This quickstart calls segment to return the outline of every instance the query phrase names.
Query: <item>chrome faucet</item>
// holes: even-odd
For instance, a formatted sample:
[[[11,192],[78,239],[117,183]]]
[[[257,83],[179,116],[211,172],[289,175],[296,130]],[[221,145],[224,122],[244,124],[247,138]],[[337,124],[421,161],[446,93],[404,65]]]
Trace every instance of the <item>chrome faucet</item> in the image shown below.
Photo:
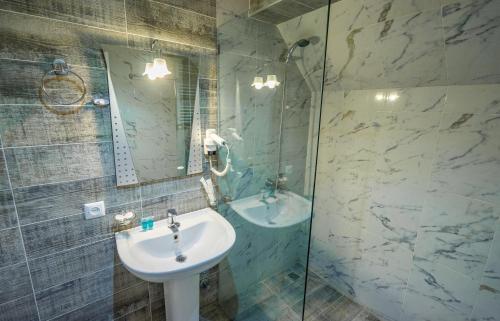
[[[167,212],[167,219],[168,225],[166,226],[174,232],[174,233],[178,232],[178,228],[180,227],[180,223],[179,222],[175,222],[175,217],[178,215],[176,210],[174,209],[168,209]]]
[[[276,189],[277,189],[279,193],[283,193],[286,191],[288,191],[287,184],[288,178],[283,173],[279,173],[278,176],[276,183]]]
[[[275,190],[275,183],[272,179],[268,178],[267,180],[266,178],[264,189],[261,190],[261,197],[259,201],[268,207],[269,205],[268,198],[272,198],[276,199]]]

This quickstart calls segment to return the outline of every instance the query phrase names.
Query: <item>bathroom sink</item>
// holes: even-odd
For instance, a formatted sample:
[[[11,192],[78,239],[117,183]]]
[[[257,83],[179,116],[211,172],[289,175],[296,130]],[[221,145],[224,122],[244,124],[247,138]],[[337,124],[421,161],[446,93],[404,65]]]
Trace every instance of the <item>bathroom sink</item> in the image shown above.
[[[311,210],[311,202],[308,200],[292,192],[286,191],[276,193],[276,198],[272,198],[268,197],[266,200],[267,204],[261,201],[261,195],[255,195],[234,201],[229,204],[232,209],[245,219],[250,222],[257,225],[268,228],[279,228],[291,226],[302,222],[310,218]]]
[[[223,259],[235,242],[235,231],[228,221],[212,209],[207,208],[193,212],[176,216],[174,220],[180,224],[177,231],[173,231],[168,225],[167,219],[155,222],[155,226],[152,230],[144,231],[139,227],[120,232],[115,235],[118,253],[123,265],[133,274],[146,281],[164,283],[165,297],[168,320],[198,321],[199,315],[199,273],[216,265]]]

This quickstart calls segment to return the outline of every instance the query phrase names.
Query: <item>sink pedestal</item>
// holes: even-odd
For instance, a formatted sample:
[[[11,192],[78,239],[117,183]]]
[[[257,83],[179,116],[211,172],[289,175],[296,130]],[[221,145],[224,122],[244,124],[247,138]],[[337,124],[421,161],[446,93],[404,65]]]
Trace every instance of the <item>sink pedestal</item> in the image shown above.
[[[200,274],[195,274],[185,278],[173,279],[164,283],[164,292],[167,321],[199,321],[199,286]]]

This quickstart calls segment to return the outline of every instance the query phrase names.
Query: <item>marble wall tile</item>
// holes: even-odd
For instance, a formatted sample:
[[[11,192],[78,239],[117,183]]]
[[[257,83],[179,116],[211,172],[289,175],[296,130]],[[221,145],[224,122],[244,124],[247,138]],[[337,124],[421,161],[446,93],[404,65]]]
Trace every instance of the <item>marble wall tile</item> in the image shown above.
[[[0,306],[4,303],[15,299],[29,295],[32,293],[32,289],[30,277],[26,261],[18,264],[8,266],[0,269],[0,281],[2,285],[0,289]]]
[[[436,139],[441,118],[441,113],[433,112],[419,113],[402,111],[388,114],[379,112],[378,117],[380,126],[375,142],[376,158],[374,184],[389,186],[410,187],[418,187],[422,189],[426,187],[431,170],[432,163],[436,146]]]
[[[325,53],[324,49],[326,45],[326,34],[328,10],[326,6],[282,23],[277,26],[284,41],[289,49],[294,43],[300,39],[307,39],[311,41],[307,47],[296,50],[291,56],[292,62],[288,64],[287,70],[297,69],[303,77],[296,77],[296,79],[306,82],[306,87],[312,94],[320,92],[323,85],[324,57]],[[293,90],[288,92],[287,97],[293,96]],[[315,105],[318,102],[314,101]]]
[[[366,189],[359,187],[350,189],[323,189],[315,194],[314,215],[313,226],[314,238],[326,240],[332,237],[340,236],[343,238],[350,238],[359,239],[362,227],[361,223],[367,207],[369,199],[369,194]]]
[[[496,136],[493,123],[496,119],[497,94],[495,85],[475,86],[426,87],[418,88],[358,90],[342,92],[329,90],[325,92],[318,164],[310,266],[340,291],[355,298],[361,303],[385,315],[388,319],[403,320],[465,320],[475,307],[472,316],[476,320],[486,320],[497,312],[491,302],[498,298],[494,286],[488,285],[483,269],[495,274],[495,268],[485,267],[488,254],[496,247],[491,247],[495,224],[499,216],[496,205],[449,194],[434,196],[431,203],[425,193],[432,173],[432,193],[439,191],[453,192],[491,202],[496,196],[488,191],[493,184],[484,183],[484,177],[488,176],[493,183],[495,170],[486,166],[496,164],[494,156],[489,157],[485,151],[498,149],[489,141]],[[372,273],[376,265],[361,254],[366,231],[406,252],[411,256],[416,246],[417,263],[443,274],[439,286],[441,293],[433,294],[429,288],[422,287],[418,292],[413,289],[423,282],[414,280],[406,294],[401,286],[402,299],[393,302],[394,294],[380,295],[379,291],[390,291],[391,287],[374,286],[384,280],[387,272]],[[369,121],[377,123],[376,130],[365,136],[360,135],[347,146],[348,150],[372,150],[372,166],[356,173],[354,184],[336,184],[344,177],[334,171],[338,155],[347,156],[342,142],[357,129],[365,129]],[[458,173],[445,178],[461,181],[446,184],[446,188],[437,184],[434,177],[441,174],[437,168],[441,161],[453,161],[446,152],[454,149],[468,151],[478,157],[464,160],[470,166],[485,166],[484,175]],[[352,186],[360,186],[360,176],[370,188],[365,191],[361,207],[356,207],[357,215],[345,209],[346,200],[359,198]],[[460,282],[464,285],[458,290],[466,299],[446,299],[453,290],[454,282]],[[379,102],[374,99],[379,92],[386,96],[396,92],[398,99]],[[398,263],[403,255],[398,254],[392,260],[388,254],[386,267]],[[476,185],[486,191],[482,194],[463,193]],[[482,136],[487,143],[484,150],[474,144],[481,141]],[[446,280],[447,268],[452,270],[452,280]],[[421,305],[430,305],[429,311],[419,312]],[[410,273],[407,268],[401,275],[403,282]],[[405,305],[405,312],[399,317],[402,301]],[[456,172],[462,168],[450,165]],[[431,233],[441,234],[432,238]]]
[[[231,53],[251,57],[257,57],[257,35],[259,31],[259,27],[262,22],[244,17],[235,16],[230,18],[223,24],[218,26],[217,31],[217,41],[221,54]],[[221,80],[221,85],[224,84]]]
[[[285,183],[285,187],[298,195],[304,195],[308,196],[307,191],[305,191],[305,177],[306,173],[305,166],[305,159],[300,157],[297,159],[293,160],[285,160],[280,162],[279,169],[279,173],[283,173],[287,180]]]
[[[11,177],[13,188],[43,184],[55,183],[64,181],[79,180],[114,175],[114,164],[112,143],[108,143],[95,143],[54,145],[24,148],[17,148],[9,149],[5,151]]]
[[[350,297],[356,297],[356,291],[354,273],[356,267],[360,259],[360,238],[343,238],[341,237],[334,240],[334,242],[325,243],[320,240],[314,240],[312,244],[312,250],[310,254],[310,266],[313,271],[330,284],[338,291]],[[332,256],[330,248],[335,244],[336,254]]]
[[[257,28],[256,41],[256,55],[261,59],[274,61],[272,64],[266,64],[264,67],[268,73],[277,73],[281,74],[283,69],[286,68],[290,73],[290,69],[294,69],[294,65],[283,66],[281,59],[283,54],[287,51],[288,47],[285,43],[279,29],[274,24],[259,23]],[[288,81],[288,85],[293,78],[289,76]]]
[[[219,89],[219,121],[221,133],[224,137],[228,137],[233,149],[233,154],[243,163],[234,165],[246,167],[253,164],[254,152],[254,145],[256,121],[255,106],[255,90],[251,91],[247,90],[252,83],[256,74],[257,60],[252,58],[229,54],[223,52],[219,59],[220,68],[219,73],[220,84]]]
[[[420,223],[419,236],[415,254],[431,262],[437,262],[465,275],[474,280],[479,279],[487,260],[489,251],[493,238],[495,224],[500,217],[500,213],[493,205],[460,197],[455,195],[439,193],[429,193]]]
[[[127,31],[130,33],[159,38],[166,41],[178,42],[186,44],[210,48],[214,48],[216,32],[215,27],[215,19],[184,10],[157,2],[153,2],[144,0],[126,0],[127,20]],[[162,19],[167,16],[171,19]]]
[[[500,308],[497,303],[500,301],[500,294],[489,289],[480,288],[479,294],[478,294],[474,308],[470,317],[470,321],[486,321],[491,320],[495,321],[498,320],[500,313]]]
[[[324,179],[329,181],[333,189],[350,188],[357,186],[366,186],[370,179],[373,175],[376,157],[375,140],[380,125],[373,112],[359,112],[349,110],[340,113],[335,119],[332,129],[333,136],[329,137],[334,141],[332,150],[328,150],[323,153],[320,151],[318,156],[317,177],[324,177]]]
[[[399,111],[406,112],[440,112],[445,108],[445,104],[449,103],[449,91],[454,87],[438,86],[432,87],[399,88],[378,90],[377,93],[372,97],[376,100],[380,99],[378,94],[382,94],[383,98],[382,100],[383,104],[377,104],[377,110],[395,112]],[[439,118],[439,115],[433,114],[438,118]]]
[[[296,160],[300,159],[304,161],[302,168],[305,168],[305,159],[309,148],[308,144],[309,136],[308,138],[309,131],[308,127],[298,127],[294,128],[283,128],[281,134],[282,135],[280,147],[280,161],[292,160]]]
[[[9,321],[16,321],[20,320],[33,321],[39,321],[38,315],[34,298],[32,294],[0,305],[0,315],[2,316],[2,320]]]
[[[45,0],[34,3],[28,0],[26,1],[2,0],[0,3],[1,9],[49,18],[91,26],[119,31],[126,31],[125,20],[125,11],[122,0],[112,0],[110,1],[102,0],[90,2],[81,0],[70,0],[72,1],[59,0],[53,1]]]
[[[471,279],[444,266],[437,264],[433,264],[423,259],[416,257],[414,261],[408,284],[408,288],[405,298],[403,320],[413,321],[420,320],[446,321],[451,320],[462,321],[466,321],[472,310],[477,286],[478,282]]]
[[[386,21],[403,16],[412,14],[431,9],[440,7],[440,2],[429,0],[413,1],[409,0],[391,1],[378,0],[374,1],[360,0],[354,0],[352,1],[338,1],[331,6],[331,10],[332,16],[330,25],[333,30],[340,31],[347,31],[373,24]]]
[[[500,188],[498,184],[500,169],[500,159],[497,151],[499,147],[498,137],[500,129],[500,117],[496,115],[477,115],[469,113],[445,113],[441,122],[435,162],[432,172],[432,187],[485,201],[496,203],[500,203]]]
[[[21,262],[25,259],[20,232],[18,228],[12,228],[8,229],[0,230],[0,268]]]
[[[403,297],[403,292],[406,288],[407,278],[411,268],[412,251],[401,247],[399,242],[392,242],[378,234],[373,234],[366,232],[362,235],[361,250],[361,259],[353,274],[355,279],[356,299],[362,304],[383,313],[393,319],[398,319],[402,311]]]
[[[323,104],[321,114],[320,132],[319,143],[320,144],[331,142],[333,138],[329,130],[337,124],[340,112],[344,111],[345,99],[345,91],[340,91],[334,90],[331,88],[325,86],[323,94]],[[329,134],[328,139],[325,139],[325,135]],[[323,136],[323,131],[326,133]]]
[[[85,220],[83,214],[79,215],[75,215],[23,226],[22,230],[24,242],[28,258],[33,259],[52,254],[65,250],[106,239],[112,236],[113,232],[114,216],[122,211],[132,211],[136,213],[140,216],[141,211],[140,206],[140,202],[120,206],[106,209],[107,213],[105,217],[89,220]]]
[[[358,89],[377,88],[406,87],[444,84],[446,79],[446,72],[444,62],[443,40],[441,34],[441,19],[440,10],[430,10],[409,15],[345,32],[332,33],[328,41],[327,58],[328,62],[327,79],[328,83],[340,86],[344,89]]]
[[[55,58],[65,58],[69,64],[93,67],[105,67],[104,60],[100,49],[102,44],[127,46],[127,38],[125,33],[109,31],[67,23],[55,20],[22,15],[10,12],[1,12],[0,17],[0,25],[2,29],[0,49],[0,58],[28,60],[49,63]]]
[[[478,294],[476,300],[473,311],[470,317],[471,321],[477,321],[498,320],[500,313],[500,308],[497,303],[500,299],[500,221],[498,221],[496,225],[496,230],[495,237],[491,245],[487,262],[482,276]]]
[[[275,100],[278,95],[265,97],[258,92],[256,99],[256,120],[254,130],[255,128],[255,155],[254,164],[274,164],[278,165],[280,140],[281,139],[279,126],[281,109]]]
[[[365,215],[363,215],[362,226],[373,234],[377,234],[388,242],[397,244],[413,252],[417,237],[417,232],[419,225],[419,221],[422,215],[422,198],[424,194],[421,189],[411,188],[404,188],[388,185],[375,187],[371,194],[370,203]]]
[[[497,1],[477,0],[452,1],[443,7],[442,13],[445,38],[446,59],[448,66],[448,82],[454,84],[467,84],[498,83],[500,79],[500,68],[497,63],[496,57],[500,51],[500,26],[499,17],[500,5]]]
[[[263,185],[265,180],[262,180],[262,178],[271,174],[270,172],[266,172],[257,166],[256,168],[251,168],[233,167],[236,171],[228,173],[228,175],[218,181],[222,193],[229,196],[233,199],[239,199],[253,195],[259,192]]]
[[[256,128],[255,99],[256,90],[248,90],[256,73],[258,60],[252,58],[229,54],[223,52],[219,58],[219,77],[220,81],[219,96],[219,121],[221,134],[228,139],[231,145],[233,164],[238,171],[242,171],[246,168],[253,165],[256,159],[255,154],[255,138]]]
[[[496,293],[500,292],[500,221],[498,219],[496,227],[495,237],[491,245],[487,263],[484,269],[484,273],[482,277],[482,283],[497,290]]]
[[[36,297],[41,319],[46,320],[66,313],[95,301],[111,295],[114,293],[138,283],[145,284],[145,283],[131,274],[122,266],[118,266],[113,268],[104,269],[91,275],[83,277],[73,281],[46,289],[36,293]],[[142,293],[146,294],[147,286],[142,288]]]
[[[116,189],[116,180],[114,176],[106,176],[106,177],[61,183],[35,186],[15,189],[14,193],[18,213],[21,224],[28,224],[50,219],[58,218],[83,213],[83,209],[82,204],[103,200],[106,206],[111,208],[119,205],[136,202],[140,201],[140,195],[139,188],[133,187]]]
[[[118,263],[115,255],[116,247],[114,238],[110,238],[95,243],[82,246],[62,252],[41,257],[30,261],[30,271],[35,291],[39,291],[50,287],[77,279],[83,275],[87,275],[104,268],[109,268]]]
[[[447,91],[446,112],[451,113],[456,113],[493,114],[500,114],[500,86],[495,84],[488,84],[490,85],[462,86],[449,86]]]

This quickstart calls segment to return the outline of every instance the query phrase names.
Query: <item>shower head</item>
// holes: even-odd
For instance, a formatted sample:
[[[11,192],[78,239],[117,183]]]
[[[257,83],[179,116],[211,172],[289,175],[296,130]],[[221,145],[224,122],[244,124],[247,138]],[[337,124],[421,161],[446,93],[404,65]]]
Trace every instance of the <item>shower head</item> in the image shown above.
[[[310,43],[310,41],[306,39],[300,39],[291,46],[288,50],[284,59],[285,63],[289,63],[291,57],[296,48],[299,47],[303,48],[309,45]]]
[[[300,47],[305,47],[309,45],[310,43],[310,41],[306,39],[301,39],[297,41],[296,44]]]

